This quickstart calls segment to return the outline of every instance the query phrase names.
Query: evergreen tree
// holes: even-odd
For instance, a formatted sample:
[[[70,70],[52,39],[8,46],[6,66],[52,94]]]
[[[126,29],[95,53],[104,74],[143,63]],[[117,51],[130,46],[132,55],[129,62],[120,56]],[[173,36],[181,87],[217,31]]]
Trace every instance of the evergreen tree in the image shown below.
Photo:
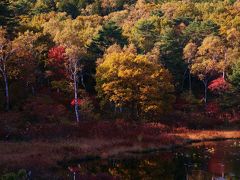
[[[2,26],[6,27],[9,32],[12,32],[17,23],[16,19],[14,18],[14,14],[12,10],[11,5],[9,1],[10,0],[1,0],[0,3],[0,26]]]
[[[125,46],[123,45],[127,44],[127,40],[122,34],[122,30],[121,28],[117,26],[115,22],[110,21],[103,25],[102,29],[100,30],[99,31],[97,35],[93,38],[93,41],[89,47],[89,49],[90,51],[96,53],[98,56],[98,54],[102,55],[107,48],[116,43],[117,44],[121,45],[119,46]]]

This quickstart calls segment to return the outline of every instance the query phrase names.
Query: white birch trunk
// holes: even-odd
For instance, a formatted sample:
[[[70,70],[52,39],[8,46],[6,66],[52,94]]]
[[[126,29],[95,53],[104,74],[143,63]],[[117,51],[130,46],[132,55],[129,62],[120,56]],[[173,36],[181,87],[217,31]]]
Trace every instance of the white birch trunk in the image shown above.
[[[6,107],[6,111],[9,111],[10,102],[9,97],[9,92],[8,81],[7,76],[5,72],[2,73],[3,77],[5,86],[5,91],[6,105],[5,109]]]
[[[79,115],[79,111],[78,98],[78,91],[77,93],[78,89],[77,74],[77,65],[75,65],[74,70],[73,78],[74,82],[74,94],[75,106],[75,110],[76,120],[78,123],[80,119]]]
[[[207,80],[205,80],[203,81],[204,87],[204,99],[205,105],[207,102],[207,91],[208,85],[207,87],[208,83]]]

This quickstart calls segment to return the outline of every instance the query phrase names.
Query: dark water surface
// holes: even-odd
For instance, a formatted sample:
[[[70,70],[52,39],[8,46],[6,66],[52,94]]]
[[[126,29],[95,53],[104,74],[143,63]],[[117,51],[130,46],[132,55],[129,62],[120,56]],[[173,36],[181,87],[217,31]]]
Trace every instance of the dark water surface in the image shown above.
[[[105,160],[95,160],[84,162],[77,162],[69,164],[73,171],[76,172],[75,177],[77,179],[112,179],[112,177],[117,177],[117,179],[148,179],[171,180],[207,180],[218,179],[216,180],[227,179],[240,180],[240,141],[230,140],[232,141],[224,141],[200,143],[177,149],[171,152],[157,152],[148,154],[134,155],[128,157]],[[65,178],[73,179],[73,172],[68,171]]]

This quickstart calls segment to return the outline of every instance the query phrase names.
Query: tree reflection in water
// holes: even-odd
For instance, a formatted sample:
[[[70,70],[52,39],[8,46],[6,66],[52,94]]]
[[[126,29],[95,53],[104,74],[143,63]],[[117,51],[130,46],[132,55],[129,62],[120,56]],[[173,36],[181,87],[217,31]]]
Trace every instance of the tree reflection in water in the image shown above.
[[[161,152],[149,154],[133,155],[116,159],[114,158],[107,160],[99,160],[86,162],[75,165],[79,167],[79,177],[87,174],[92,176],[97,177],[104,173],[105,177],[120,179],[142,179],[146,180],[150,179],[173,180],[206,180],[235,179],[240,179],[240,147],[234,145],[236,141],[224,141],[220,142],[213,142],[197,144],[179,149],[173,152]]]

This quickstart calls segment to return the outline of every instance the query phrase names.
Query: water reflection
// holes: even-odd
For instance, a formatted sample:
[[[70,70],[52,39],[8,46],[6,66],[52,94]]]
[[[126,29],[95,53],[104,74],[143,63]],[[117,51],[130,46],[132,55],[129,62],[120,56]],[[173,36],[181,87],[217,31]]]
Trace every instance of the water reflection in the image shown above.
[[[214,142],[197,144],[179,149],[173,152],[162,152],[150,154],[135,155],[127,158],[120,159],[99,160],[74,164],[69,164],[69,166],[73,166],[76,170],[75,177],[77,179],[83,179],[84,176],[99,178],[104,176],[104,179],[110,179],[114,177],[116,179],[142,179],[146,180],[150,179],[173,180],[222,180],[224,179],[229,180],[240,179],[240,143],[235,141],[226,141],[222,142]],[[67,176],[73,176],[70,172]]]

